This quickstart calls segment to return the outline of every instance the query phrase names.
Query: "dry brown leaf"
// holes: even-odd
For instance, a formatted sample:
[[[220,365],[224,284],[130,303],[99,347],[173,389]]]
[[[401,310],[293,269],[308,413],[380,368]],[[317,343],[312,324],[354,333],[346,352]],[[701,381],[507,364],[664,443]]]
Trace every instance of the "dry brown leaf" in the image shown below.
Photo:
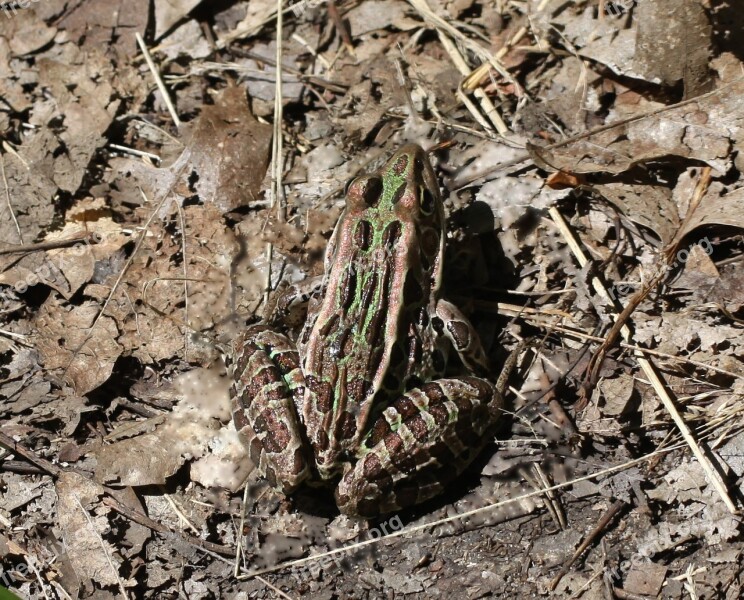
[[[230,418],[230,404],[226,382],[217,371],[198,369],[182,375],[175,383],[183,398],[172,413],[152,419],[154,430],[129,439],[124,439],[101,447],[95,454],[97,459],[96,479],[101,482],[113,482],[128,486],[161,485],[188,460],[196,460],[192,477],[206,485],[214,485],[238,490],[252,467],[235,431],[229,432],[219,426]],[[146,422],[140,428],[149,427]]]
[[[644,184],[637,184],[622,182],[597,184],[596,189],[628,218],[632,221],[650,229],[658,235],[664,245],[673,239],[680,226],[680,220],[677,207],[672,196],[672,192],[667,186],[648,183]]]
[[[725,193],[720,184],[714,184],[703,198],[689,221],[685,223],[683,230],[684,234],[689,233],[698,228],[710,225],[725,225],[744,229],[744,187]]]
[[[62,377],[71,385],[77,395],[83,396],[106,381],[112,372],[115,362],[124,349],[116,342],[118,331],[114,320],[106,316],[101,317],[94,328],[91,327],[100,311],[100,306],[93,302],[87,302],[80,306],[70,306],[53,293],[42,306],[34,321],[36,331],[35,344],[41,355],[44,367]]]
[[[15,56],[22,56],[36,52],[43,48],[53,40],[57,32],[56,28],[47,26],[42,20],[37,17],[34,9],[29,7],[23,8],[18,7],[12,8],[4,8],[2,15],[3,26],[0,30],[0,35],[8,40],[11,50]]]
[[[593,173],[602,172],[620,174],[635,165],[671,155],[706,163],[721,174],[727,172],[733,162],[732,150],[735,144],[744,137],[744,79],[739,79],[721,88],[716,92],[689,103],[603,131],[590,137],[553,150],[528,145],[528,150],[536,161],[554,170],[563,170],[575,173]]]
[[[120,580],[127,586],[136,583],[119,577],[119,569],[123,563],[120,554],[115,546],[102,537],[110,528],[107,514],[91,514],[90,505],[98,500],[106,492],[103,488],[79,474],[70,472],[62,472],[55,482],[58,497],[57,516],[57,524],[61,531],[67,556],[73,565],[78,577],[92,580],[103,586],[117,586]]]
[[[623,584],[623,590],[629,593],[647,597],[657,597],[665,581],[667,570],[666,566],[652,562],[646,562],[633,565],[628,573]]]
[[[119,187],[131,190],[133,196],[139,196],[135,186],[141,186],[148,198],[155,203],[172,193],[179,202],[198,194],[204,203],[212,203],[224,212],[248,205],[258,198],[268,163],[272,127],[258,122],[251,113],[243,89],[233,86],[223,90],[216,96],[214,105],[203,107],[190,135],[186,136],[186,147],[173,164],[162,168],[155,168],[141,160],[127,159],[113,159],[112,163],[119,173]],[[166,205],[161,217],[170,210]]]
[[[243,88],[231,86],[218,93],[214,100],[214,105],[204,107],[187,143],[192,149],[191,161],[198,176],[194,188],[205,202],[214,204],[224,212],[248,205],[258,198],[268,163],[272,127],[258,122],[250,111]]]
[[[135,32],[144,32],[148,25],[150,0],[97,0],[93,2],[86,0],[56,0],[37,3],[37,12],[45,21],[53,22],[68,35],[69,39],[83,47],[87,52],[100,51],[108,52],[118,57],[131,57],[139,51],[135,39]]]

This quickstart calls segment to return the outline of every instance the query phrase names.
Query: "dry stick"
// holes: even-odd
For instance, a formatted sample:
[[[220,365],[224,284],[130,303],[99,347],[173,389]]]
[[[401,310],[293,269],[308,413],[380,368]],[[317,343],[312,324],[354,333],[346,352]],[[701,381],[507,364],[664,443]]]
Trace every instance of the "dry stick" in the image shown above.
[[[0,171],[2,175],[3,182],[5,190],[6,202],[11,216],[16,228],[18,234],[19,242],[23,245],[23,238],[20,226],[12,207],[8,183],[5,170],[4,157],[0,152]]]
[[[495,107],[482,89],[478,88],[474,93],[483,108],[484,112],[490,117],[493,127],[485,119],[480,113],[464,91],[461,84],[457,91],[457,97],[466,107],[479,124],[489,133],[494,133],[494,126],[500,135],[505,136],[509,133],[508,128],[501,118]],[[437,29],[437,33],[440,41],[445,50],[449,55],[451,60],[462,75],[466,75],[471,71],[457,49],[455,45],[442,29]]]
[[[107,561],[113,573],[117,580],[120,592],[125,599],[129,598],[122,581],[119,575],[118,570],[114,564],[102,538],[96,529],[89,514],[82,504],[77,496],[74,497],[80,509],[84,514],[92,532],[97,537]]]
[[[504,78],[518,87],[519,84],[490,51],[462,34],[459,30],[437,14],[430,8],[425,0],[408,0],[426,22],[438,30],[442,30],[446,32],[462,46],[470,51],[481,60],[488,62]]]
[[[218,40],[216,45],[218,49],[224,48],[232,42],[242,38],[256,34],[265,26],[275,21],[276,15],[276,9],[270,9],[262,16],[248,15],[236,28],[225,35]],[[282,14],[294,13],[298,5],[291,5],[281,10]]]
[[[488,115],[496,130],[501,136],[507,136],[510,132],[508,127],[503,120],[492,102],[483,89],[477,88],[473,93],[478,100],[484,111]],[[471,71],[455,45],[444,31],[438,28],[437,31],[440,41],[458,70],[463,76],[467,76]],[[458,98],[463,102],[479,123],[489,132],[493,132],[493,128],[489,125],[484,125],[484,120],[474,108],[467,95],[461,83],[458,87],[457,94]]]
[[[483,63],[471,72],[462,84],[463,90],[472,91],[479,87],[492,68],[489,63]],[[523,26],[498,50],[495,55],[496,60],[502,60],[508,53],[527,33],[527,28]],[[533,15],[542,12],[549,2],[549,0],[542,0],[533,12]]]
[[[233,548],[209,542],[185,533],[176,532],[161,524],[154,521],[142,513],[123,504],[111,495],[109,491],[103,488],[106,495],[102,501],[105,505],[134,521],[157,532],[182,538],[186,542],[196,547],[225,556],[233,556]],[[88,481],[92,481],[87,474],[77,469],[64,469],[35,454],[0,430],[0,446],[4,447],[40,468],[44,472],[57,479],[64,473],[69,472],[74,473],[84,478]]]
[[[41,577],[41,573],[34,564],[34,559],[30,556],[24,557],[24,561],[34,573],[36,577],[38,584],[42,590],[45,599],[50,600],[49,596],[46,589],[47,587]]]
[[[277,0],[276,19],[277,31],[276,35],[275,94],[273,128],[271,174],[270,199],[270,206],[272,210],[276,209],[277,219],[281,222],[286,221],[286,207],[283,197],[282,171],[283,163],[283,135],[282,131],[283,111],[283,88],[282,75],[283,41],[282,37],[283,27],[283,21],[282,0]],[[266,247],[267,268],[263,302],[268,307],[271,288],[273,250],[273,243],[267,242]]]
[[[352,39],[347,27],[334,1],[335,0],[328,0],[326,4],[327,12],[333,22],[334,26],[342,41],[348,53],[354,55]]]
[[[538,309],[505,303],[497,303],[485,301],[474,301],[474,307],[486,310],[494,310],[501,315],[520,317],[528,320],[535,325],[563,333],[578,339],[602,343],[605,338],[567,327],[556,324],[552,321],[541,318],[545,315],[556,315],[573,321],[571,315],[555,309]],[[681,363],[692,365],[737,379],[744,379],[744,375],[739,374],[708,364],[685,357],[676,356],[660,351],[642,347],[624,342],[620,342],[619,346],[623,348]]]
[[[156,66],[153,61],[143,39],[137,31],[135,34],[136,40],[142,52],[148,66],[155,79],[157,87],[160,91],[164,101],[173,121],[177,128],[180,128],[181,122],[177,114],[167,89],[164,84]]]
[[[155,154],[148,152],[135,149],[130,147],[112,143],[108,143],[108,147],[121,152],[136,156],[150,159],[158,162],[158,163],[162,162],[161,157]]]
[[[27,253],[67,247],[74,245],[81,242],[86,243],[97,243],[98,237],[94,234],[86,234],[71,238],[24,245],[0,249],[0,255],[20,253]]]
[[[625,125],[695,103],[718,94],[740,82],[744,81],[743,77],[730,82],[722,87],[702,95],[671,105],[662,107],[610,123],[546,146],[536,148],[540,151],[547,151],[556,149],[599,134],[617,127]],[[491,174],[521,163],[530,160],[531,156],[528,152],[513,159],[486,169],[461,181],[453,180],[449,189],[459,189],[486,177]]]
[[[145,514],[135,510],[121,503],[112,496],[103,497],[102,503],[112,509],[133,521],[164,535],[177,537],[191,545],[199,548],[222,556],[231,557],[234,555],[234,548],[227,546],[203,540],[190,534],[183,532],[177,532],[164,525],[153,520]]]
[[[0,430],[0,446],[4,447],[13,453],[21,456],[29,462],[35,465],[47,473],[55,477],[59,477],[65,470],[44,459],[39,457],[9,436]]]
[[[592,531],[584,540],[576,550],[571,558],[561,569],[552,581],[549,587],[549,591],[554,591],[561,580],[569,571],[573,565],[583,553],[595,540],[614,517],[627,504],[621,500],[617,500],[604,514]]]
[[[267,580],[259,576],[255,577],[273,591],[283,598],[287,600],[294,600],[281,590],[272,584]]]
[[[684,439],[700,463],[708,480],[716,490],[729,511],[733,514],[738,514],[738,509],[731,499],[725,484],[712,464],[695,440],[688,426],[676,408],[670,393],[653,363],[639,351],[635,351],[634,356],[678,428]],[[578,241],[568,227],[562,216],[555,207],[550,207],[549,213],[562,234],[572,252],[576,258],[581,268],[587,267],[588,260],[580,246]],[[614,306],[614,302],[598,277],[592,276],[592,285],[599,296],[606,301],[609,306]],[[630,329],[624,324],[621,328],[622,336],[628,344],[632,338]]]
[[[511,503],[517,502],[569,487],[577,483],[590,480],[624,470],[653,459],[660,455],[668,453],[683,447],[681,444],[662,449],[658,449],[645,456],[577,478],[573,480],[551,486],[551,487],[530,492],[445,518],[417,525],[397,531],[383,537],[369,539],[323,553],[260,569],[240,576],[239,579],[245,579],[295,566],[301,565],[339,554],[354,551],[360,548],[431,528],[439,525],[466,518],[498,508]]]

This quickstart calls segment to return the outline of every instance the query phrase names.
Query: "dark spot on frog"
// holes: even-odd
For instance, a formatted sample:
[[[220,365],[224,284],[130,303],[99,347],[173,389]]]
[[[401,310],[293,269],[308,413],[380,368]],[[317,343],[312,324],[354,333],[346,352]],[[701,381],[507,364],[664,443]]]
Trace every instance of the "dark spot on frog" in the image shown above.
[[[387,250],[393,250],[399,239],[401,230],[401,224],[397,221],[392,221],[386,228],[383,233],[382,240],[384,245]]]
[[[373,233],[373,229],[371,223],[365,220],[360,220],[357,224],[354,233],[354,242],[359,249],[365,252],[369,250]]]
[[[332,407],[333,391],[331,386],[328,382],[319,381],[313,377],[308,377],[306,381],[307,386],[315,396],[316,400],[316,408],[320,413],[325,414],[329,413]]]
[[[406,192],[407,186],[406,182],[402,182],[395,191],[391,199],[391,203],[394,205],[398,203]]]
[[[405,172],[408,166],[408,155],[404,154],[398,157],[393,166],[392,169],[395,174],[401,177]]]
[[[421,414],[418,414],[406,421],[406,425],[418,442],[424,442],[428,439],[429,431]]]
[[[406,276],[406,280],[404,284],[403,297],[403,301],[406,306],[418,305],[424,300],[424,292],[420,282],[419,281],[413,271],[409,271]]]
[[[368,207],[372,207],[376,206],[380,199],[383,188],[382,180],[378,177],[368,177],[362,193],[364,201]]]
[[[336,428],[336,439],[345,440],[352,439],[355,435],[357,431],[356,419],[349,411],[343,411],[338,417]]]

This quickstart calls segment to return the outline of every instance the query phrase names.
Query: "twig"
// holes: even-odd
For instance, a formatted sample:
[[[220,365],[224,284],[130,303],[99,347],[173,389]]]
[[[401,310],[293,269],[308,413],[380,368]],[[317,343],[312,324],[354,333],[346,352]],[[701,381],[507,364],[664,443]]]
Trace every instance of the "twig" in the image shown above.
[[[282,70],[290,73],[309,84],[315,85],[334,92],[343,94],[348,90],[348,86],[324,79],[314,75],[308,75],[297,69],[287,65],[283,65]],[[258,62],[263,62],[272,67],[276,67],[276,63],[274,59],[262,55],[251,51],[236,47],[230,50],[237,56],[253,59]],[[217,68],[222,68],[226,67],[240,71],[246,68],[242,65],[232,63],[221,63],[213,65]],[[210,65],[213,63],[205,63],[205,65]],[[313,50],[309,47],[308,50]]]
[[[554,591],[561,580],[569,571],[572,566],[589,546],[595,541],[609,523],[620,511],[626,504],[623,500],[617,500],[604,514],[594,528],[578,547],[569,561],[567,561],[552,581],[549,587],[550,591]]]
[[[86,243],[96,243],[99,237],[94,234],[87,234],[71,238],[37,243],[10,247],[0,249],[0,255],[20,253],[27,253],[67,247],[74,245],[81,242]]]
[[[176,203],[181,229],[181,245],[183,272],[184,300],[184,322],[189,323],[189,286],[188,265],[186,233],[186,220],[183,209],[180,203]],[[190,337],[187,329],[184,327],[184,360],[188,362],[189,342]]]
[[[107,145],[113,149],[128,154],[140,157],[149,158],[159,163],[163,160],[157,155],[149,152],[143,151],[138,150],[130,147],[124,146],[117,144],[111,143]]]
[[[40,587],[46,600],[50,600],[49,596],[47,593],[47,587],[41,577],[39,569],[33,564],[34,562],[33,558],[30,556],[25,557],[25,562],[29,567],[31,571],[35,574],[38,584]]]
[[[47,460],[39,457],[9,436],[0,430],[0,446],[4,447],[13,453],[21,456],[28,461],[40,468],[45,472],[55,477],[59,477],[64,470]]]
[[[334,0],[327,0],[326,6],[328,14],[348,53],[353,55],[353,45],[349,31],[342,17],[339,12]]]
[[[163,486],[159,486],[161,491],[173,510],[178,516],[186,525],[189,528],[197,535],[199,534],[199,530],[192,524],[188,518],[183,512],[173,498],[172,495],[166,492]]]
[[[135,34],[136,40],[142,52],[148,66],[155,79],[156,84],[161,93],[164,101],[173,121],[177,128],[180,128],[181,122],[177,114],[167,89],[164,84],[157,68],[153,61],[142,37],[137,31]]]
[[[668,353],[653,349],[648,348],[644,348],[635,344],[620,342],[619,346],[626,349],[674,361],[681,363],[693,365],[700,368],[710,370],[737,379],[744,379],[744,375],[738,374],[709,364],[683,357],[672,355]],[[535,315],[527,314],[521,315],[514,311],[515,316],[520,316],[539,326],[554,330],[579,339],[600,343],[604,341],[605,338],[590,334],[567,327],[558,325],[540,318],[539,315]],[[511,314],[505,310],[504,312],[500,309],[498,314]]]
[[[486,122],[470,101],[461,84],[458,88],[457,96],[469,110],[473,116],[484,128],[488,132],[493,132],[494,128],[502,136],[507,136],[509,133],[509,129],[501,117],[490,99],[482,88],[475,89],[473,93],[478,100],[483,110],[489,117],[493,127]],[[463,76],[467,76],[471,71],[455,46],[443,30],[437,30],[440,41],[450,57],[453,63]]]

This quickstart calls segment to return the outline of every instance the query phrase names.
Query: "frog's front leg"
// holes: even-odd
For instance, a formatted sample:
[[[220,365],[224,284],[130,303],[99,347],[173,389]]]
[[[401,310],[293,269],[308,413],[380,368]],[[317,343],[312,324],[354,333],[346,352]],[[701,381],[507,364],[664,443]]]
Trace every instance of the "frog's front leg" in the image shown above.
[[[357,462],[343,477],[336,491],[336,500],[341,511],[347,514],[371,517],[422,502],[436,495],[469,465],[492,435],[493,426],[500,416],[503,402],[501,393],[487,380],[475,377],[463,377],[438,380],[407,392],[387,407],[376,421],[362,443]]]
[[[300,368],[298,352],[288,338],[269,329],[265,326],[260,325],[249,328],[233,342],[232,362],[230,369],[232,376],[231,398],[234,423],[243,443],[248,449],[252,460],[269,484],[287,494],[292,492],[310,473],[309,451],[303,440],[298,408],[304,394],[304,378]]]

